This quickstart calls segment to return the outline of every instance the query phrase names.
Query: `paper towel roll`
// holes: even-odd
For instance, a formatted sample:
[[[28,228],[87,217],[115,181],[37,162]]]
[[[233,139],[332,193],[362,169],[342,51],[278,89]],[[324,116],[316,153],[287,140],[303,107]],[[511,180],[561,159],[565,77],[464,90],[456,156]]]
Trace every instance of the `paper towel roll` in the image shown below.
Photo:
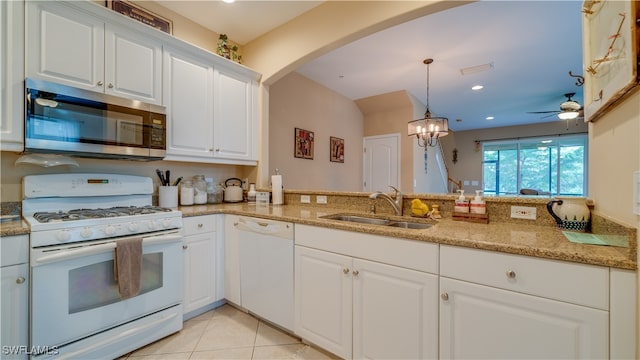
[[[279,205],[283,204],[283,195],[282,176],[280,175],[272,175],[271,177],[272,189],[272,201],[274,205]]]

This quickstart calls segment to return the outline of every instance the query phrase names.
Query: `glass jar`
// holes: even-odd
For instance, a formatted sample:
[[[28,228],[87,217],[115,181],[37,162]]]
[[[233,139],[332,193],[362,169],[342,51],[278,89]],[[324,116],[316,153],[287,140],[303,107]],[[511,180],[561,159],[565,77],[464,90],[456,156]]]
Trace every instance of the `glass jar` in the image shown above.
[[[223,189],[221,185],[219,184],[215,184],[212,182],[208,182],[207,185],[207,203],[210,204],[217,204],[222,203],[223,199]]]
[[[181,182],[180,189],[180,205],[193,205],[194,201],[194,191],[193,184],[191,180],[185,180]]]
[[[194,175],[193,178],[194,200],[194,204],[207,204],[207,184],[204,178],[204,175]]]

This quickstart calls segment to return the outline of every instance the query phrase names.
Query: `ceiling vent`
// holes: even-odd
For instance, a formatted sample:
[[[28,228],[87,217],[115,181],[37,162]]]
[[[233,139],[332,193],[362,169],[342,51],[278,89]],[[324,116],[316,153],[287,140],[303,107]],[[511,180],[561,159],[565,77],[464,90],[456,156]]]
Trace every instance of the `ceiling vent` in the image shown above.
[[[490,62],[490,63],[473,66],[460,69],[461,74],[464,75],[468,75],[486,71],[488,71],[494,68],[494,66],[493,62]]]

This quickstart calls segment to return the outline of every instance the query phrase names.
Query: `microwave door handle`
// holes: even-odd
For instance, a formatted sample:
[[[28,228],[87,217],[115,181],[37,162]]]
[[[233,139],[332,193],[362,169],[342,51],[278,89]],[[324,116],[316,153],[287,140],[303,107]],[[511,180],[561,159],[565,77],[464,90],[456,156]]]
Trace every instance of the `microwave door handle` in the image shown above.
[[[70,250],[66,250],[52,254],[39,257],[35,259],[33,266],[38,266],[70,259],[97,254],[105,252],[112,250],[116,248],[116,242],[112,242],[110,243],[101,244]]]
[[[144,237],[143,240],[143,245],[153,245],[166,243],[177,242],[182,241],[183,237],[181,234],[164,234],[166,235],[161,235],[148,237]]]

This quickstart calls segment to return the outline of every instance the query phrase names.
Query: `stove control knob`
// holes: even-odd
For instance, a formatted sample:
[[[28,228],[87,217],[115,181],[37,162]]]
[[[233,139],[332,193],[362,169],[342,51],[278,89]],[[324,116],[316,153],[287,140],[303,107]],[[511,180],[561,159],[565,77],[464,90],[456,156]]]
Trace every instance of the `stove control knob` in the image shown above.
[[[171,225],[171,220],[169,219],[163,219],[162,224],[163,227],[166,228],[170,227]]]
[[[135,222],[133,222],[129,224],[128,228],[130,232],[134,232],[138,230],[139,228],[139,224]]]
[[[114,226],[112,225],[107,225],[104,230],[104,233],[107,235],[112,235],[114,234],[116,230]]]
[[[150,230],[152,230],[156,229],[158,224],[157,225],[156,221],[152,220],[150,221],[149,221],[147,225]]]
[[[81,237],[86,238],[88,238],[92,236],[93,235],[93,231],[92,229],[87,227],[87,228],[82,229],[80,233]]]
[[[71,234],[69,231],[65,230],[60,230],[57,234],[56,236],[59,241],[69,241],[71,238]]]

